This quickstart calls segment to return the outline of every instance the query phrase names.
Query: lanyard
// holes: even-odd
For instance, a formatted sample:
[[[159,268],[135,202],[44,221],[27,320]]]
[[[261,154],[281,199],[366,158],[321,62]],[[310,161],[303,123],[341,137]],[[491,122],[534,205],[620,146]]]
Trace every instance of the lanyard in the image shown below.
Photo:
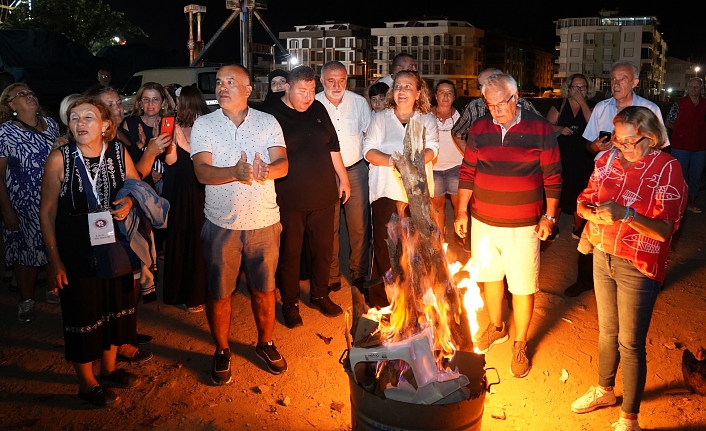
[[[102,143],[102,148],[98,166],[98,171],[95,176],[95,178],[91,176],[86,167],[85,161],[81,152],[77,147],[74,153],[75,163],[78,164],[77,158],[80,159],[80,166],[78,168],[84,182],[88,181],[91,186],[95,202],[91,202],[90,196],[87,190],[87,196],[89,199],[89,206],[93,209],[99,208],[101,204],[97,187],[97,182],[100,172],[105,160],[105,152],[107,147],[106,143]],[[87,185],[85,185],[86,189]]]

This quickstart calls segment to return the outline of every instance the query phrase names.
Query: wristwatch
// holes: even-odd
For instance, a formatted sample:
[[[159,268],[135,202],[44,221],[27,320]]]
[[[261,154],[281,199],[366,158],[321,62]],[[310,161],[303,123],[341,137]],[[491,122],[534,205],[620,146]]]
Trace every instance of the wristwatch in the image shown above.
[[[556,218],[548,215],[549,214],[544,214],[542,217],[550,221],[554,224],[556,224],[557,220]]]

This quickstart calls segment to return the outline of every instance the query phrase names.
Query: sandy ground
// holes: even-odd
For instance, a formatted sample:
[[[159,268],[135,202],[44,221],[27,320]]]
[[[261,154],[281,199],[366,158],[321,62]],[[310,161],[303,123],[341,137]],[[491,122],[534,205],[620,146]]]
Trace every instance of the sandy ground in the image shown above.
[[[99,410],[78,399],[76,375],[63,357],[60,307],[44,303],[44,288],[37,289],[36,320],[26,325],[17,322],[17,294],[8,292],[6,285],[0,291],[0,429],[57,430],[128,430],[148,428],[198,430],[348,430],[351,426],[348,379],[338,361],[345,348],[343,317],[330,320],[308,306],[307,284],[302,282],[302,314],[305,325],[292,331],[282,325],[279,313],[274,339],[288,362],[290,370],[278,377],[268,373],[254,353],[255,330],[247,294],[242,285],[234,296],[231,334],[234,380],[229,387],[214,387],[208,378],[214,348],[204,313],[191,315],[181,309],[158,302],[139,306],[138,325],[140,332],[155,336],[150,348],[156,355],[150,362],[126,367],[145,379],[138,389],[120,391],[122,402],[115,407]],[[597,323],[595,298],[591,291],[575,299],[561,299],[561,291],[575,280],[575,241],[571,237],[571,217],[561,218],[562,236],[556,241],[543,247],[540,286],[545,293],[538,300],[549,298],[556,304],[533,318],[529,351],[533,367],[529,377],[520,380],[509,374],[511,342],[496,346],[486,355],[487,366],[497,368],[501,381],[486,398],[482,430],[608,430],[619,414],[619,405],[580,416],[570,412],[570,403],[597,380]],[[672,394],[672,390],[683,388],[680,349],[706,346],[706,297],[703,290],[706,277],[706,214],[688,213],[671,257],[667,281],[657,303],[648,339],[648,377],[640,422],[645,429],[676,430],[706,430],[706,404],[701,396],[686,393]],[[344,306],[350,305],[349,289],[347,285],[331,297]],[[502,408],[507,419],[499,420],[490,415]],[[561,382],[562,369],[568,371],[568,380]],[[481,327],[487,323],[487,316],[481,315]],[[493,381],[495,374],[489,370],[488,377]],[[617,393],[621,395],[622,387],[618,382]],[[333,337],[328,345],[324,339]]]

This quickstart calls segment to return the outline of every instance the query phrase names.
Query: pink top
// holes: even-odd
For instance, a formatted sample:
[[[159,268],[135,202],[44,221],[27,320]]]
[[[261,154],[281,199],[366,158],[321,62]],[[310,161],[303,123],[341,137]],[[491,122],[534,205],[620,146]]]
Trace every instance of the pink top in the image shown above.
[[[597,162],[586,189],[578,197],[578,202],[586,202],[594,204],[610,201],[633,208],[640,214],[650,218],[674,221],[673,234],[679,227],[687,202],[687,185],[683,177],[681,167],[677,160],[669,155],[660,151],[656,151],[646,155],[631,168],[624,170],[617,157],[608,167],[611,151],[604,154]],[[640,234],[626,223],[618,221],[610,225],[597,225],[589,221],[584,231],[593,246],[606,253],[629,260],[644,276],[663,282],[666,272],[666,264],[671,241],[662,242]]]

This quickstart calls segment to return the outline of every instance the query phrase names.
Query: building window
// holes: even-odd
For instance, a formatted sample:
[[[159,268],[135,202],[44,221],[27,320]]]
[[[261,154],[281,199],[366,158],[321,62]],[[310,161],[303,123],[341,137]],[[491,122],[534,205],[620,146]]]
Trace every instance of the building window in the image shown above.
[[[326,61],[328,62],[333,60],[332,56],[332,52],[331,51],[327,51],[326,56]]]
[[[584,51],[584,59],[589,60],[593,60],[594,58],[594,49],[592,48],[586,48]]]
[[[437,35],[435,36],[434,37],[434,45],[439,46],[437,45],[441,45],[441,36]]]
[[[611,67],[612,67],[611,63],[603,63],[602,68],[602,72],[605,74],[609,74],[611,71]]]
[[[429,50],[427,49],[425,49],[422,56],[423,60],[429,60],[430,56],[429,54]]]
[[[417,46],[418,44],[418,37],[416,36],[412,36],[411,41],[411,45],[413,46]]]
[[[570,63],[569,66],[569,72],[578,72],[579,70],[579,63]]]
[[[396,41],[395,37],[389,37],[389,46],[391,46],[391,47],[396,45]]]
[[[428,64],[424,64],[422,70],[422,74],[424,75],[428,75],[429,73],[429,68]]]
[[[303,39],[302,42],[302,48],[309,48],[309,39]]]
[[[624,41],[627,42],[634,42],[635,38],[635,33],[633,32],[626,32],[624,35]]]
[[[302,59],[305,64],[307,64],[309,60],[309,58],[308,51],[304,51],[302,54]]]
[[[605,33],[603,38],[603,42],[606,44],[612,44],[613,38],[613,34],[611,33]]]
[[[439,75],[441,73],[440,66],[441,65],[437,64],[435,65],[434,66],[434,74]]]
[[[407,46],[408,44],[408,37],[406,36],[402,36],[401,39],[401,45],[403,46]]]
[[[607,60],[611,60],[612,58],[612,48],[604,48],[603,51],[603,59]]]
[[[423,44],[424,46],[428,46],[429,44],[429,40],[430,42],[429,36],[424,36],[423,39]]]
[[[298,48],[299,46],[298,40],[290,40],[290,44],[289,48],[291,49]]]
[[[623,56],[626,57],[633,57],[634,53],[634,48],[624,48],[624,52]]]
[[[594,44],[595,42],[594,38],[594,33],[586,33],[584,37],[584,43],[587,44]]]
[[[334,46],[334,39],[332,38],[326,38],[326,48],[333,48]]]
[[[384,39],[385,38],[381,37],[379,39],[379,44],[380,46],[384,46]]]
[[[566,72],[566,70],[567,68],[565,63],[561,63],[559,66],[559,71],[562,72]]]
[[[440,60],[441,58],[441,50],[435,50],[434,53],[434,59],[436,60]]]
[[[571,36],[571,42],[580,42],[580,33],[572,33]]]
[[[455,45],[458,46],[462,46],[463,44],[463,40],[462,36],[456,36],[455,39]]]
[[[323,48],[323,40],[321,38],[317,38],[319,39],[316,39],[316,48]]]
[[[378,46],[378,39],[377,37],[373,37],[372,40],[372,46],[374,47]]]
[[[594,70],[594,64],[592,63],[588,63],[584,64],[584,73],[588,74],[592,74]]]
[[[571,48],[570,51],[570,57],[579,57],[580,53],[580,49],[578,48]]]

